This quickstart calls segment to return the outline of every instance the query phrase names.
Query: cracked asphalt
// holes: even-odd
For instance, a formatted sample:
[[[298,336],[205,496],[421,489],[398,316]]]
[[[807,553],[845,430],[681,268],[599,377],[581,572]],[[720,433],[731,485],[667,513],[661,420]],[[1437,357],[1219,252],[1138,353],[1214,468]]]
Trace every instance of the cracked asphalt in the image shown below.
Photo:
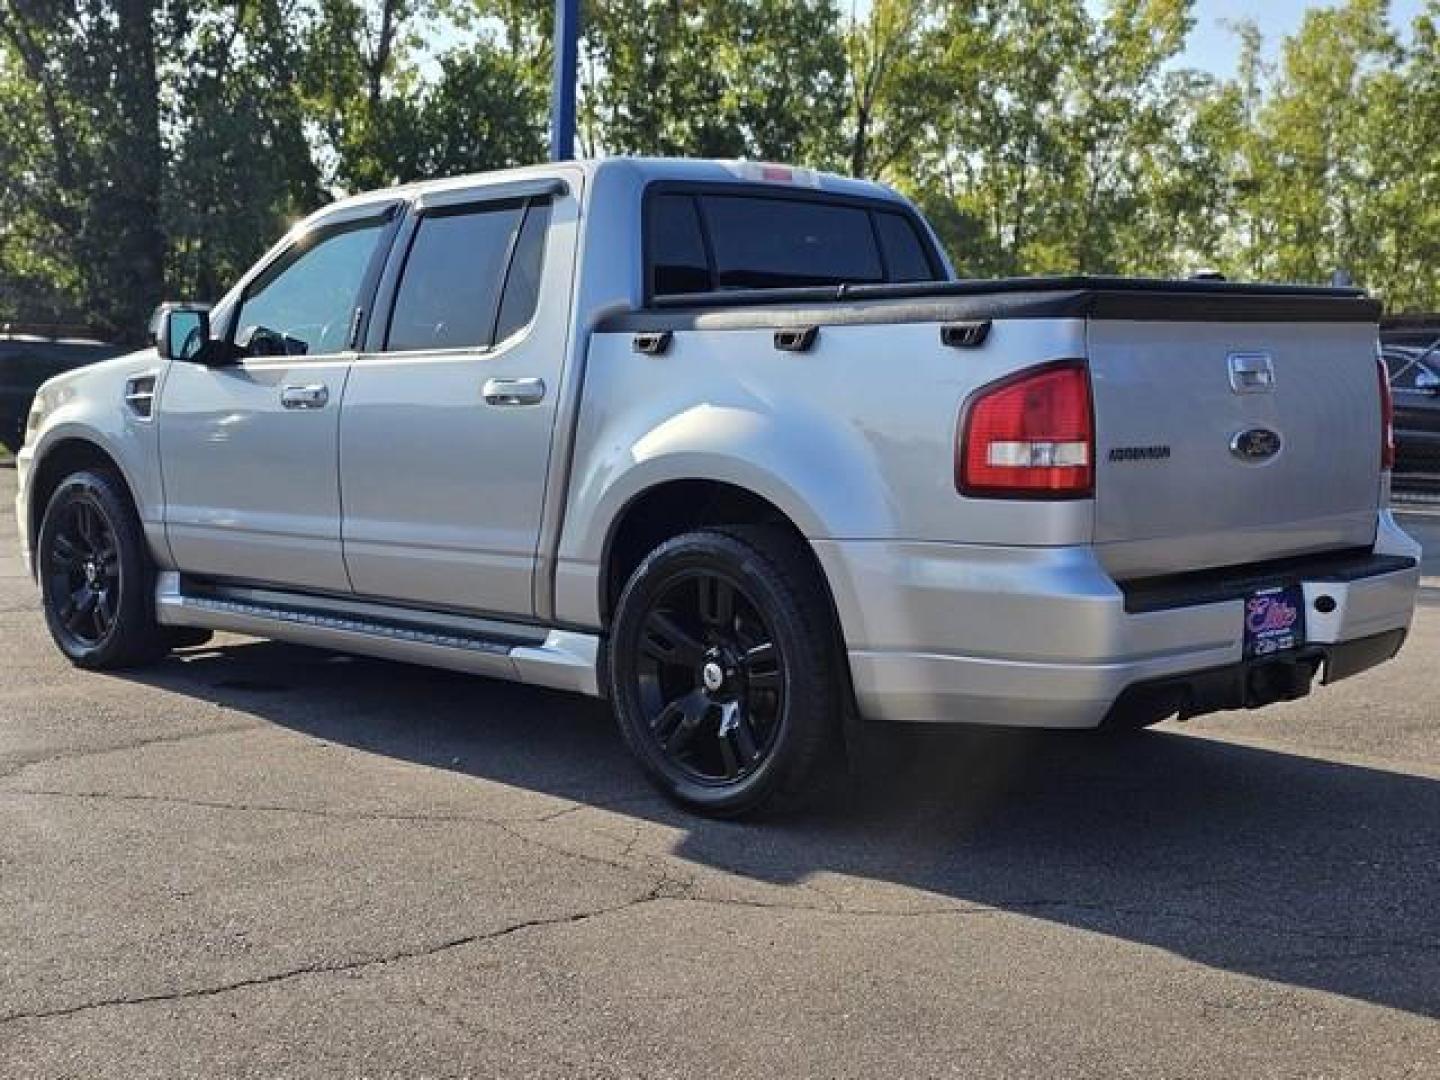
[[[0,515],[0,1075],[7,1077],[757,1076],[1437,1077],[1440,1063],[1440,583],[1431,578],[1410,644],[1398,663],[1289,706],[1164,727],[1128,742],[1077,736],[918,735],[896,743],[863,781],[805,815],[755,826],[687,818],[652,795],[626,757],[602,705],[538,690],[229,636],[124,678],[70,669],[48,642],[7,511]],[[9,510],[15,473],[0,468],[0,507]],[[1440,548],[1440,518],[1414,520]]]

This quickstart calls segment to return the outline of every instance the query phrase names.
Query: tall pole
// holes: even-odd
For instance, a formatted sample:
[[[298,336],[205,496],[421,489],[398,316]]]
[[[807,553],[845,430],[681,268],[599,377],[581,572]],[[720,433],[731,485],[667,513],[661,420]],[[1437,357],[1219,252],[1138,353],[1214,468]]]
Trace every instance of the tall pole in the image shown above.
[[[576,90],[579,26],[579,0],[556,0],[552,117],[550,156],[552,162],[574,159],[574,137],[576,117]]]

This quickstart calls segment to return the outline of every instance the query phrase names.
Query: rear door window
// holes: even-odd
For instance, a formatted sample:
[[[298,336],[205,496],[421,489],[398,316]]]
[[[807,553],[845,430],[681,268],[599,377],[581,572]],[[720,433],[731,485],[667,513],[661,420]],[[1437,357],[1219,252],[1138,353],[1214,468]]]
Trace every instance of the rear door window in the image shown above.
[[[527,326],[533,317],[538,304],[545,245],[550,217],[550,202],[532,203],[527,211],[515,245],[514,255],[506,279],[494,338],[496,342],[504,341]]]
[[[514,243],[525,213],[524,201],[510,201],[425,214],[420,220],[409,251],[393,307],[386,347],[388,351],[420,351],[489,347],[493,342],[500,296]]]

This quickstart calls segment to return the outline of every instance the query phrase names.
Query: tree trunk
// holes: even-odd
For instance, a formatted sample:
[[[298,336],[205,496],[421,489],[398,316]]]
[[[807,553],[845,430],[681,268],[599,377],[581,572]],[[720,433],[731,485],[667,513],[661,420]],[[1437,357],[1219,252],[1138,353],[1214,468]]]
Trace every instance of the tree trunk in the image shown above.
[[[857,110],[856,126],[853,140],[850,167],[850,174],[857,178],[865,178],[868,164],[868,151],[870,114],[868,105],[862,102]]]
[[[383,79],[389,65],[397,27],[399,0],[383,0],[380,26],[374,49],[369,59],[367,75],[367,98],[372,122],[379,112],[382,100]]]
[[[104,199],[111,204],[103,217],[113,236],[113,255],[109,261],[111,272],[103,285],[110,295],[97,298],[111,330],[122,340],[142,340],[151,310],[165,297],[164,263],[166,240],[161,221],[161,200],[163,165],[160,126],[155,24],[155,0],[117,0],[117,64],[115,70],[116,125],[107,147],[112,179]]]

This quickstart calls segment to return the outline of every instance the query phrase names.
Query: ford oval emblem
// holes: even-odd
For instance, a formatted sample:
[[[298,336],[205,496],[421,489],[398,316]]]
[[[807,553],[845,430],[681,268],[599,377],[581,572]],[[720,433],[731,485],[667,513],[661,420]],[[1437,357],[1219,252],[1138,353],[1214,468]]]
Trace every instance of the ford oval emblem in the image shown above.
[[[1264,428],[1252,428],[1236,433],[1231,439],[1230,450],[1237,458],[1248,463],[1261,463],[1272,459],[1280,452],[1282,445],[1282,438],[1277,432]]]

